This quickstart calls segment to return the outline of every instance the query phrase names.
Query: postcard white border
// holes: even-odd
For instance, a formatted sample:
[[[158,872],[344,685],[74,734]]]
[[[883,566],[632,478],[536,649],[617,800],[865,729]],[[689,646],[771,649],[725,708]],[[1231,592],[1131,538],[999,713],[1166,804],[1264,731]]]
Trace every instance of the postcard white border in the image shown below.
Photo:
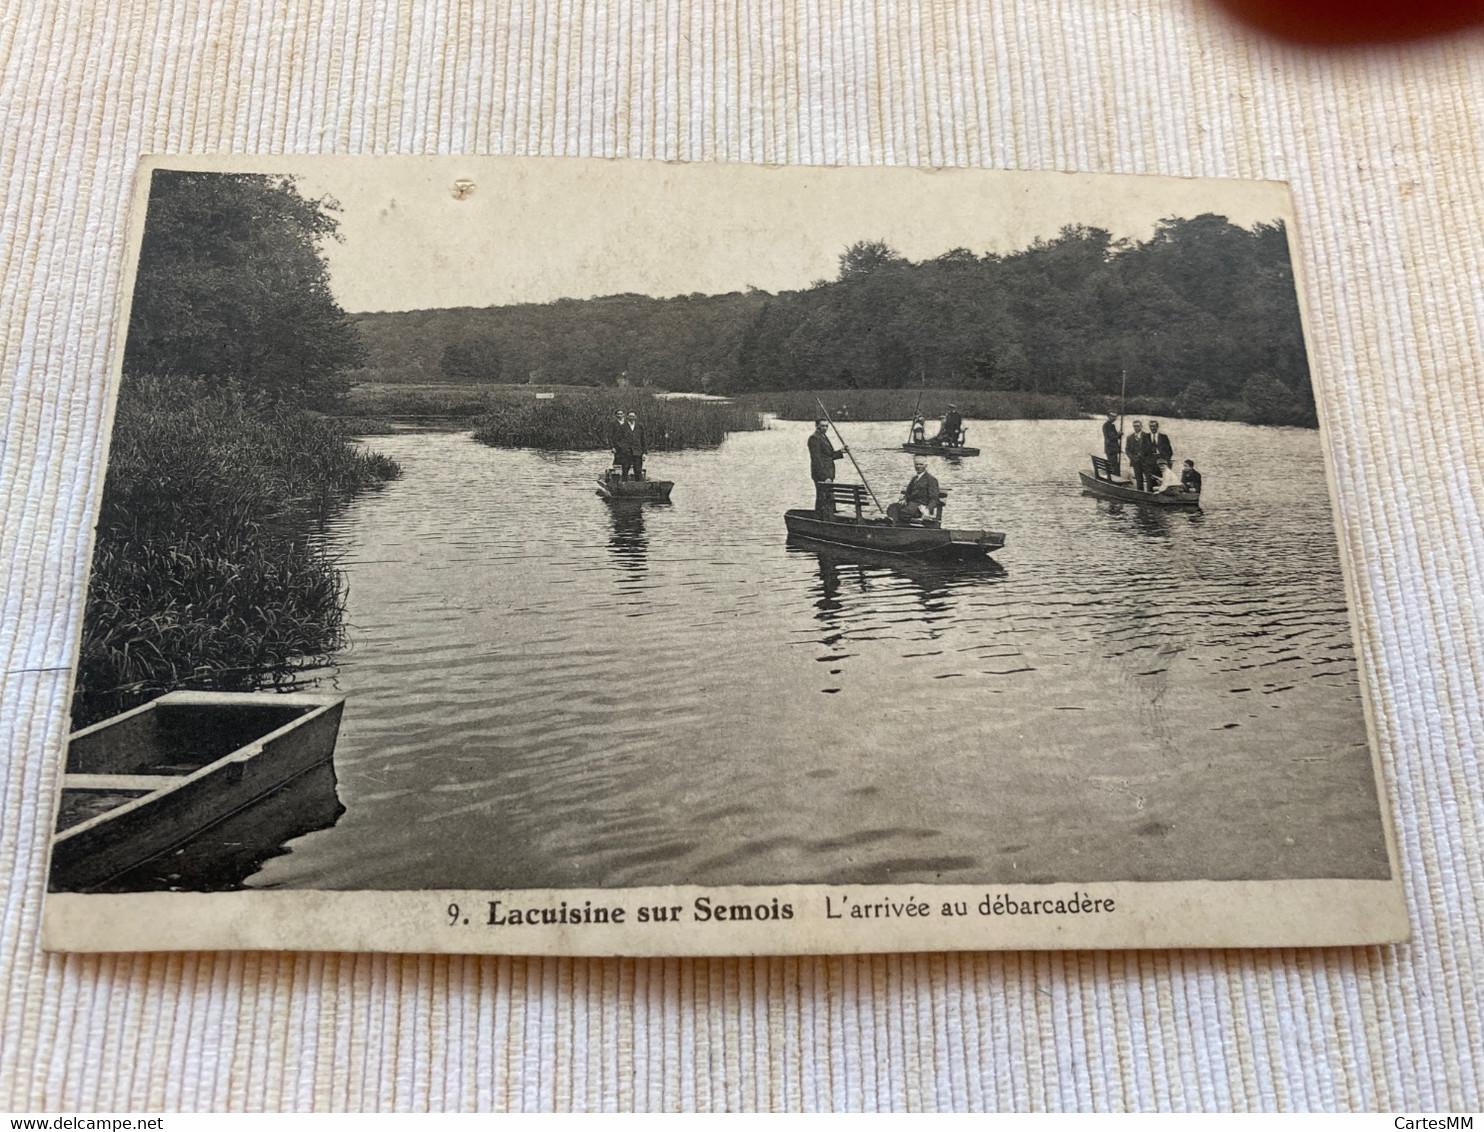
[[[1364,661],[1360,596],[1350,549],[1335,511],[1337,536],[1391,879],[1052,883],[1048,884],[680,886],[609,889],[427,890],[405,891],[247,890],[219,893],[47,894],[42,922],[42,948],[67,952],[124,952],[215,949],[399,952],[573,956],[726,956],[873,953],[908,951],[1306,947],[1393,943],[1409,939],[1407,911]],[[1221,194],[1270,194],[1285,222],[1315,395],[1331,505],[1337,499],[1322,382],[1317,379],[1319,352],[1288,186],[1271,182],[1073,173],[871,167],[699,165],[575,158],[185,155],[142,159],[136,174],[105,429],[111,431],[151,173],[158,168],[305,174],[326,163],[418,164],[439,184],[502,167],[518,176],[568,169],[575,181],[599,182],[694,174],[717,190],[756,194],[759,176],[810,183],[838,175],[858,181],[876,179],[907,201],[917,176],[944,175],[998,180],[1017,194],[1080,182],[1142,198],[1173,186],[1200,193],[1206,210],[1221,209]],[[564,903],[568,913],[591,906],[626,909],[623,921],[511,925],[508,909],[559,909]],[[777,919],[698,918],[701,900],[709,907],[779,908]],[[639,923],[642,907],[680,909],[675,921]],[[490,902],[499,902],[508,922],[491,924]],[[104,460],[93,488],[93,510],[99,506]],[[943,915],[944,906],[966,906],[965,915]],[[854,917],[848,909],[867,905],[878,911]]]
[[[1359,945],[1402,941],[1409,932],[1400,887],[1393,882],[1321,880],[1003,885],[776,886],[598,889],[367,891],[243,891],[228,893],[50,894],[42,941],[47,950],[100,952],[192,949],[344,951],[622,956],[715,956],[913,951],[1279,947]],[[510,911],[565,914],[566,924],[510,924]],[[622,923],[595,923],[585,918],[594,909],[625,909]],[[676,920],[638,922],[644,908],[678,910]],[[734,919],[731,912],[750,908],[752,919]]]

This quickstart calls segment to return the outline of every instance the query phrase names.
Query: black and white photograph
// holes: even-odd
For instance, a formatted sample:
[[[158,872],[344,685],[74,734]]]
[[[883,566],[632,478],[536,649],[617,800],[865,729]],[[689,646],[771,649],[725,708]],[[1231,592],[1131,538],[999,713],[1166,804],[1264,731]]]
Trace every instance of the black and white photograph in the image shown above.
[[[984,171],[691,165],[564,158],[155,158],[141,167],[115,359],[115,399],[52,844],[45,940],[55,950],[257,947],[575,954],[741,954],[1028,947],[1295,946],[1395,941],[1407,934],[1333,505],[1322,406],[1314,397],[1289,192],[1281,183]]]

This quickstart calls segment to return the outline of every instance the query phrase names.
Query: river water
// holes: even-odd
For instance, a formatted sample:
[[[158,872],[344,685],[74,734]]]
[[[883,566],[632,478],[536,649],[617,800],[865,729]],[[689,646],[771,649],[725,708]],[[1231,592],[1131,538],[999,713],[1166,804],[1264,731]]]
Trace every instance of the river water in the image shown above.
[[[734,435],[719,449],[652,456],[650,475],[676,481],[672,505],[610,505],[592,491],[602,455],[493,449],[454,432],[404,433],[369,442],[403,464],[404,478],[356,501],[328,535],[349,577],[349,644],[324,682],[349,696],[336,758],[343,817],[266,863],[249,885],[346,889],[485,888],[806,882],[1010,882],[1387,876],[1386,856],[1318,434],[1213,422],[1169,422],[1178,458],[1193,457],[1205,475],[1204,510],[1179,514],[1097,500],[1082,493],[1075,474],[1100,441],[1097,421],[973,423],[982,457],[931,465],[950,494],[949,523],[1007,532],[994,568],[958,574],[848,562],[786,544],[782,511],[812,504],[804,423],[775,421],[767,432]],[[877,493],[894,499],[912,470],[896,424],[846,424],[846,436]]]

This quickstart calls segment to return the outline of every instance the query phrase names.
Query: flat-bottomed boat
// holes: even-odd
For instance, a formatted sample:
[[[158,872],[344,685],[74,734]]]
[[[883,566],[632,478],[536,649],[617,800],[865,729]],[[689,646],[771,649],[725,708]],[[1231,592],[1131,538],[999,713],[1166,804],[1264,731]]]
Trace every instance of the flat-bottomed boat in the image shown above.
[[[609,500],[668,502],[674,485],[672,481],[644,479],[623,479],[610,468],[604,475],[597,480],[597,490],[599,495]]]
[[[1107,499],[1149,506],[1198,508],[1200,504],[1200,493],[1187,491],[1183,489],[1154,492],[1140,490],[1130,482],[1113,476],[1105,459],[1094,456],[1092,460],[1094,467],[1093,475],[1083,471],[1078,472],[1083,487],[1088,493]]]
[[[820,518],[813,509],[791,509],[784,513],[789,536],[819,543],[870,551],[878,554],[920,558],[968,558],[983,557],[1005,546],[1004,533],[978,529],[954,529],[943,526],[941,521],[942,501],[948,494],[942,491],[938,511],[932,518],[902,524],[883,518],[868,518],[862,513],[867,491],[859,485],[822,485],[836,506],[843,504],[853,507],[853,513],[833,513],[829,518]]]
[[[924,455],[935,455],[949,457],[971,457],[980,455],[980,449],[976,447],[937,445],[928,443],[917,443],[909,442],[902,445],[902,450],[909,453]]]
[[[302,775],[332,762],[345,697],[303,693],[230,693],[178,691],[74,733],[70,738],[52,852],[50,884],[54,890],[73,891],[90,889],[178,845],[270,795]]]

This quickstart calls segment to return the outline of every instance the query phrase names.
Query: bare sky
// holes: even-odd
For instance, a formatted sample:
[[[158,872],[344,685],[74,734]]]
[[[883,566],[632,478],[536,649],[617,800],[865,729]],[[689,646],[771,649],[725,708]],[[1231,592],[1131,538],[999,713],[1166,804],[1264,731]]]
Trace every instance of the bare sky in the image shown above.
[[[159,162],[177,166],[297,173],[305,195],[329,195],[341,202],[341,242],[327,247],[336,297],[349,312],[508,304],[631,292],[655,295],[796,289],[836,274],[839,253],[858,240],[882,239],[912,260],[930,258],[960,245],[977,253],[1014,251],[1073,222],[1109,229],[1115,237],[1147,238],[1159,218],[1219,212],[1239,224],[1292,218],[1286,186],[1268,182],[992,171],[857,167],[839,168],[483,157],[259,157],[227,159],[179,158]],[[461,199],[453,190],[461,178],[474,184]]]

